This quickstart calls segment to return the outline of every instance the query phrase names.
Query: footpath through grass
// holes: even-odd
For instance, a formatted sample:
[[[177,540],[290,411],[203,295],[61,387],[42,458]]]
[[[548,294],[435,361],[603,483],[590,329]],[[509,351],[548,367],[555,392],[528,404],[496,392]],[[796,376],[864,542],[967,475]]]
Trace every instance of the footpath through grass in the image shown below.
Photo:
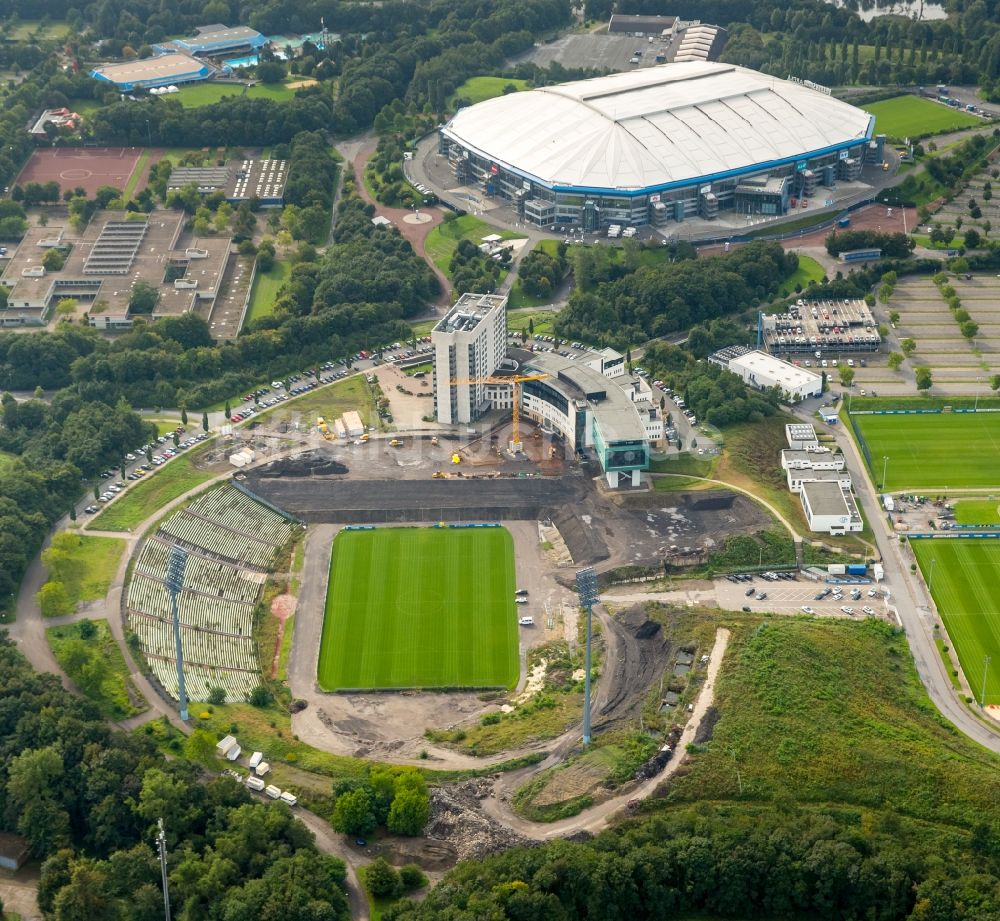
[[[68,676],[87,698],[94,702],[104,716],[114,720],[126,719],[147,709],[145,702],[132,685],[125,660],[104,619],[95,619],[46,629],[46,638],[56,659]]]
[[[911,544],[924,577],[928,583],[966,677],[977,699],[982,693],[985,656],[991,656],[994,662],[1000,663],[1000,541],[994,540],[949,538],[914,540]],[[1000,703],[1000,666],[987,671],[986,703]]]
[[[875,132],[897,141],[905,139],[957,130],[968,127],[982,126],[982,120],[961,110],[924,98],[911,95],[905,95],[867,105],[863,108],[876,117]]]
[[[380,688],[514,687],[519,676],[518,633],[516,619],[513,541],[507,529],[431,527],[340,531],[334,542],[317,680],[324,690]]]
[[[950,488],[989,487],[1000,486],[1000,413],[942,413],[914,415],[852,415],[870,450],[873,479],[881,483],[883,464],[886,469],[885,491],[914,490],[946,490]]]
[[[88,530],[130,531],[168,503],[195,487],[217,476],[222,471],[197,467],[194,462],[215,446],[212,440],[200,448],[192,449],[167,463],[131,487],[108,506],[89,523]]]
[[[674,776],[668,797],[674,803],[720,800],[760,803],[768,808],[791,809],[834,804],[841,810],[897,811],[933,824],[968,829],[980,822],[996,821],[1000,799],[1000,758],[969,740],[938,714],[920,683],[903,633],[875,619],[861,623],[776,617],[756,624],[751,620],[734,630],[716,688],[715,705],[720,715],[710,741],[695,748],[689,769]],[[863,825],[875,817],[862,813],[853,820]]]

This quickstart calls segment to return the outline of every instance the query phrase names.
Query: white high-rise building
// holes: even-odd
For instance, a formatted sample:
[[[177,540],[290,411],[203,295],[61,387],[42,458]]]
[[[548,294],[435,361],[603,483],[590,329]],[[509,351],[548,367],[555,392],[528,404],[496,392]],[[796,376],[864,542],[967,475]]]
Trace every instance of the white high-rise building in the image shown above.
[[[487,385],[483,383],[451,383],[455,381],[467,382],[488,377],[498,370],[506,354],[506,313],[507,297],[502,295],[465,293],[434,328],[431,335],[434,352],[434,387],[437,421],[446,424],[472,423],[492,406],[486,394]]]

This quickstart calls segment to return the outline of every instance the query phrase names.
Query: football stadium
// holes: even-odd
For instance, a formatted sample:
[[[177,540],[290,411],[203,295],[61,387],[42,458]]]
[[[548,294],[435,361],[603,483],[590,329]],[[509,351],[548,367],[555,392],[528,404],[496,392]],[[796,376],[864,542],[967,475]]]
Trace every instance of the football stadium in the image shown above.
[[[612,224],[655,225],[696,217],[711,220],[724,210],[749,215],[780,216],[801,200],[821,195],[839,182],[857,181],[866,159],[882,158],[882,139],[873,140],[874,117],[833,97],[822,87],[778,79],[746,68],[720,63],[686,61],[500,96],[462,109],[439,131],[438,152],[447,158],[458,182],[515,204],[520,219],[540,226],[577,225],[590,232]]]

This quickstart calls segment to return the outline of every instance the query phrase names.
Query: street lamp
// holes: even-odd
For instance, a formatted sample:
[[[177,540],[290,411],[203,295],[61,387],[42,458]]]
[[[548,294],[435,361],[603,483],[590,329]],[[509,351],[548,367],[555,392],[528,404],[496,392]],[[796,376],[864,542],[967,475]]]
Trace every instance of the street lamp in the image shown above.
[[[590,721],[591,702],[592,612],[593,606],[598,603],[599,597],[596,572],[591,566],[576,572],[576,586],[579,594],[580,606],[586,609],[585,687],[585,695],[583,721],[583,745],[588,746],[591,740]]]
[[[936,562],[936,558],[932,558],[930,567],[928,583],[928,588],[932,593],[933,582],[934,566]]]
[[[991,657],[987,654],[984,658],[984,670],[983,681],[980,704],[982,710],[985,706],[985,698],[988,668],[991,662]]]
[[[883,475],[881,483],[883,491],[886,491],[886,477],[888,456],[883,456]]]

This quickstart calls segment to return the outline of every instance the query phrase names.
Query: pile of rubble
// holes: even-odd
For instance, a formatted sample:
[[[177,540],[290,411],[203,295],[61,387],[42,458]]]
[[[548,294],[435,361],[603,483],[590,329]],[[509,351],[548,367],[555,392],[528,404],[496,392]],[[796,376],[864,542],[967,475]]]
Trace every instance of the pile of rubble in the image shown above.
[[[433,788],[431,792],[431,816],[425,832],[426,838],[447,842],[456,849],[459,860],[479,858],[514,847],[534,843],[485,815],[480,807],[480,801],[492,793],[493,780],[485,778],[476,778],[461,783]]]

